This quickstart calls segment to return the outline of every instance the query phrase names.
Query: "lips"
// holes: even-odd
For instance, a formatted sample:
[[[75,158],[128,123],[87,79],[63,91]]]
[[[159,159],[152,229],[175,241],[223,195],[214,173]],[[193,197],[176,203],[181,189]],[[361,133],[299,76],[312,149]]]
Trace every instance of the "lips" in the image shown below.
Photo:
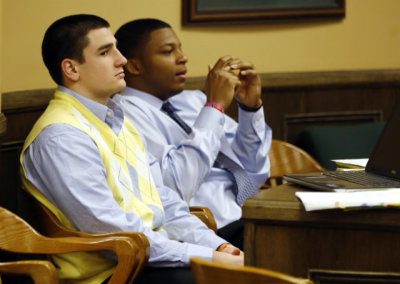
[[[179,72],[176,73],[176,77],[177,76],[180,78],[184,80],[186,80],[187,76],[186,77],[187,70],[186,69]]]
[[[118,73],[117,72],[116,77],[120,78],[124,78],[125,76],[125,75],[124,71],[122,71]]]

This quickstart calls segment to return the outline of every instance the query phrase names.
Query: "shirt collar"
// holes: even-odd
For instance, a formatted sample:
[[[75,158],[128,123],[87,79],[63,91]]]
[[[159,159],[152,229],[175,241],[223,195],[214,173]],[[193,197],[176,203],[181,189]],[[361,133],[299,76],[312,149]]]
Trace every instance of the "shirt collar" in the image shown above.
[[[75,92],[70,89],[63,86],[58,86],[58,90],[68,94],[75,98],[94,114],[102,121],[115,130],[115,125],[118,128],[122,127],[122,124],[124,117],[122,109],[116,103],[111,100],[108,100],[107,105],[104,105],[87,98]]]
[[[154,107],[158,109],[161,109],[162,105],[165,102],[163,101],[157,97],[145,92],[129,87],[125,87],[121,92],[120,94],[123,96],[129,96],[137,98],[142,100],[146,102]]]

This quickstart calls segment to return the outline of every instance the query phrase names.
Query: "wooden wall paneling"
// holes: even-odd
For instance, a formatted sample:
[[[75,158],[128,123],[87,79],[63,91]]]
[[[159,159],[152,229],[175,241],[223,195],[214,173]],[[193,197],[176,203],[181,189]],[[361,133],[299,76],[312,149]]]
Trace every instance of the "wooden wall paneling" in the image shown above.
[[[372,73],[368,73],[369,76],[362,77],[364,81],[353,82],[352,76],[358,77],[354,74],[350,73],[339,80],[335,80],[336,73],[330,74],[332,80],[330,83],[327,79],[328,75],[322,74],[326,81],[318,85],[311,84],[312,79],[306,76],[302,85],[298,82],[293,82],[294,85],[286,85],[268,86],[269,79],[265,79],[263,83],[263,97],[266,120],[273,130],[273,138],[295,143],[297,133],[301,132],[307,125],[302,129],[294,129],[296,133],[284,132],[287,117],[300,116],[317,116],[321,113],[325,113],[328,116],[334,116],[338,113],[355,112],[353,113],[371,112],[382,113],[382,119],[385,120],[390,113],[395,103],[399,101],[400,87],[398,74],[389,73],[388,77],[384,80],[378,74]],[[321,125],[326,125],[327,121],[321,121],[321,123],[316,123],[312,126]],[[339,116],[337,123],[339,125],[344,122]],[[318,81],[318,75],[315,73],[316,80]],[[348,121],[349,125],[353,121]],[[329,124],[333,123],[332,119]]]
[[[52,97],[54,90],[50,89],[45,89],[41,90],[34,90],[5,93],[2,94],[2,110],[7,120],[6,131],[1,138],[0,149],[0,191],[0,205],[14,212],[34,226],[36,222],[29,213],[31,209],[27,193],[22,190],[19,173],[19,157],[25,139],[35,122],[47,106],[48,102]],[[28,255],[0,252],[0,261],[13,261],[29,259],[45,259],[45,256],[39,255]],[[32,282],[29,277],[10,275],[3,275],[2,279],[4,283],[16,283],[27,284]]]
[[[1,186],[0,205],[18,214],[25,219],[29,219],[28,210],[24,210],[28,204],[25,203],[25,192],[21,191],[21,186],[19,174],[19,156],[26,137],[36,121],[45,109],[49,101],[53,96],[54,89],[44,89],[42,90],[34,90],[4,93],[2,95],[2,104],[3,112],[7,118],[7,130],[1,141],[0,149],[2,158],[1,163],[0,182]]]
[[[302,128],[293,129],[296,133],[284,133],[284,128],[286,117],[296,115],[317,115],[322,112],[331,117],[340,112],[374,112],[381,113],[384,121],[390,113],[394,104],[400,101],[400,70],[394,70],[339,71],[331,72],[278,73],[270,74],[260,74],[262,85],[262,93],[263,105],[267,122],[272,129],[274,138],[288,141],[292,143],[296,140],[296,135],[304,129]],[[204,89],[205,78],[190,78],[187,83],[188,89]],[[237,120],[238,116],[236,104],[233,103],[226,113]],[[313,125],[325,125],[326,121],[322,121]],[[343,120],[339,119],[338,124],[343,123]]]
[[[5,134],[6,130],[6,118],[4,114],[0,112],[0,139],[1,137],[1,136]]]

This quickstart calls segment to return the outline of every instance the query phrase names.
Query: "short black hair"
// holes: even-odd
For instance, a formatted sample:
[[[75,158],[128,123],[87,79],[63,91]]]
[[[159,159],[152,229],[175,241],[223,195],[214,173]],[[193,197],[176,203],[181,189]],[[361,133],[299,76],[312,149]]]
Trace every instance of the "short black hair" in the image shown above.
[[[86,35],[92,30],[111,26],[108,22],[102,18],[94,15],[84,14],[78,14],[76,15],[66,16],[56,21],[49,27],[45,33],[42,45],[42,54],[43,60],[52,78],[57,84],[62,85],[63,83],[61,66],[61,62],[66,58],[74,59],[81,63],[85,61],[83,54],[83,49],[90,43]]]
[[[117,47],[124,57],[128,58],[138,57],[145,46],[150,39],[150,34],[155,30],[166,28],[172,28],[169,24],[160,20],[151,18],[147,18],[143,19],[139,19],[131,21],[123,25],[119,28],[115,34],[117,41]]]

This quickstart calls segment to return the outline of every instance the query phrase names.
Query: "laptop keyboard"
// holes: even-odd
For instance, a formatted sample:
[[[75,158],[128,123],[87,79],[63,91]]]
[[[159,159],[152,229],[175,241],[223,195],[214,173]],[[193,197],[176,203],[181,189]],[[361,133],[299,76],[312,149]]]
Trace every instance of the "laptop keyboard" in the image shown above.
[[[339,171],[335,172],[324,172],[323,174],[327,176],[333,177],[352,182],[360,184],[366,186],[370,187],[385,188],[396,187],[400,187],[400,182],[392,179],[379,176],[363,171]]]

